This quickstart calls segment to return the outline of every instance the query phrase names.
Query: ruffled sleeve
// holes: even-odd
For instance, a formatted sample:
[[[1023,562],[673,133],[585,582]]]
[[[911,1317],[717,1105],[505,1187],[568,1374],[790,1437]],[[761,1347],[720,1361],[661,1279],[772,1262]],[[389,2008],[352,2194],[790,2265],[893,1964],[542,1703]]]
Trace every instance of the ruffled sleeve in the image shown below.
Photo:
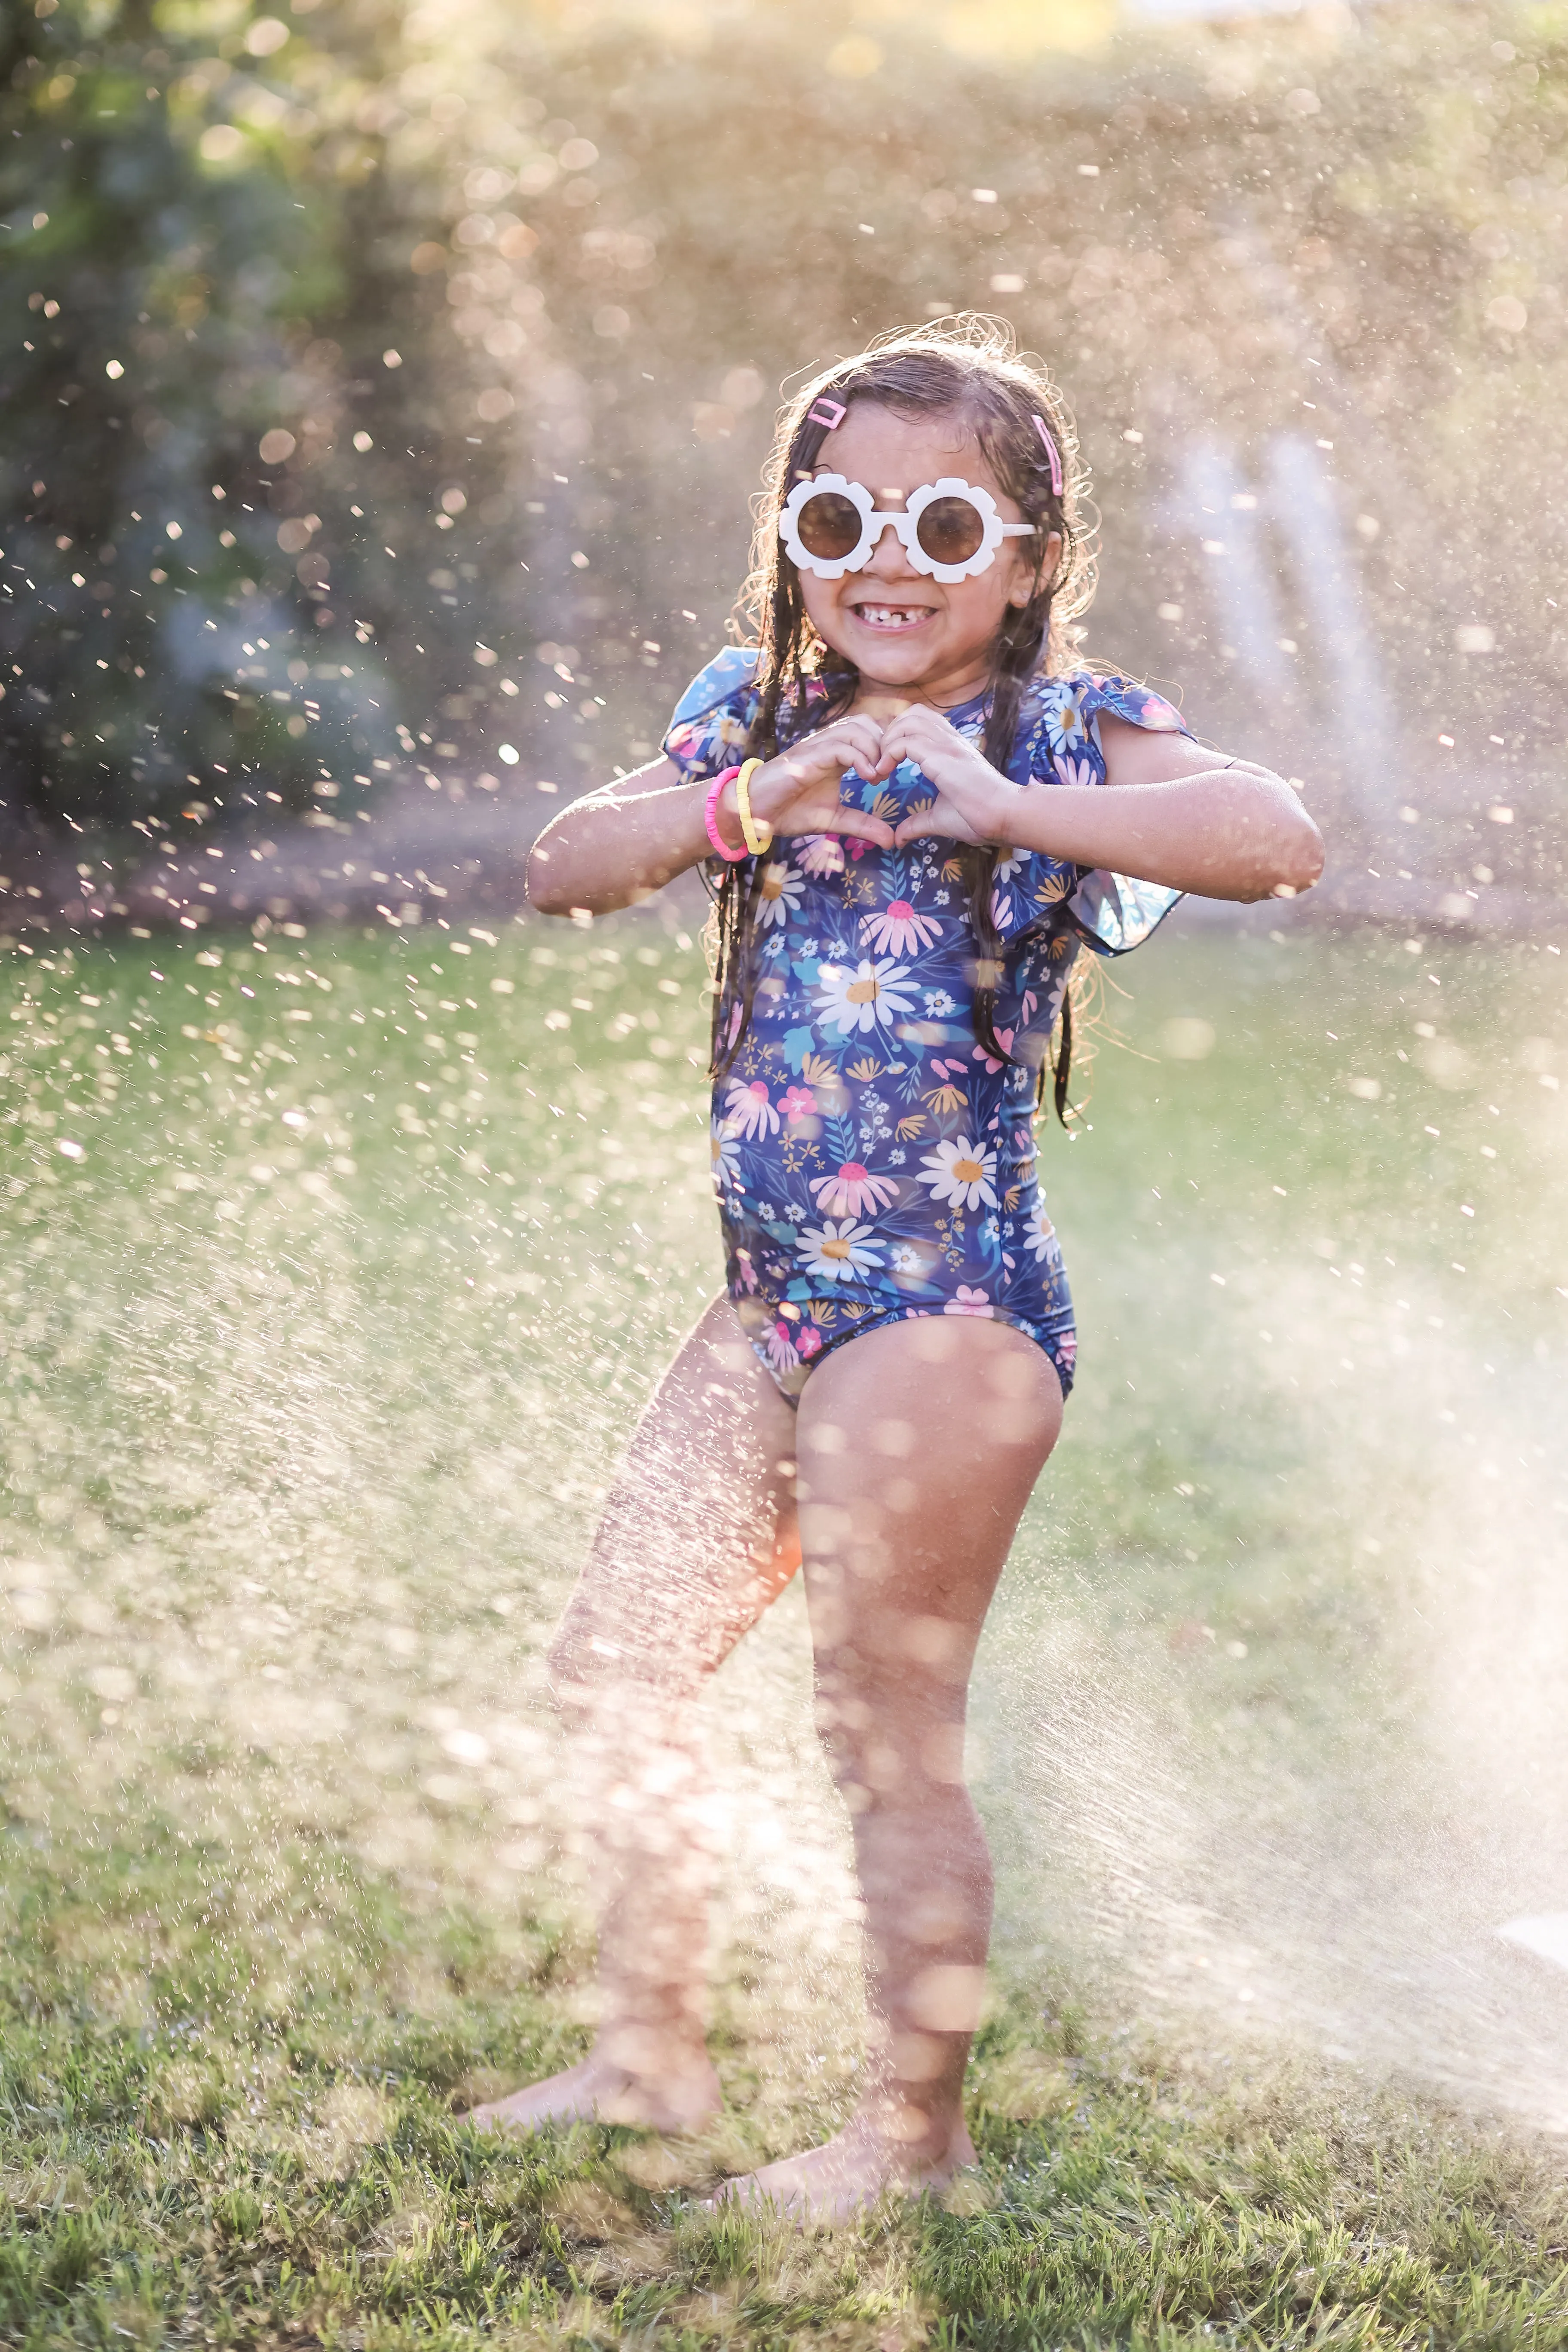
[[[687,782],[710,779],[742,759],[756,700],[754,680],[758,656],[757,647],[727,646],[698,674],[679,701],[661,747]]]
[[[1034,734],[1029,772],[1041,782],[1103,785],[1107,774],[1099,723],[1106,713],[1152,731],[1191,735],[1177,709],[1163,698],[1119,675],[1087,672],[1049,682]],[[1147,939],[1184,895],[1175,889],[1100,869],[1077,869],[1059,903],[1075,930],[1092,950],[1108,956],[1130,951]]]

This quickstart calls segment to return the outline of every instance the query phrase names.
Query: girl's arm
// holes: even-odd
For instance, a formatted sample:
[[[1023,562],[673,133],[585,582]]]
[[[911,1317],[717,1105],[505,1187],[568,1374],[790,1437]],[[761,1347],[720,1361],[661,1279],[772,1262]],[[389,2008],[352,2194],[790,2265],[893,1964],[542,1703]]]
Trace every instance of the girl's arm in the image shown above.
[[[1250,761],[1226,761],[1183,736],[1140,728],[1105,712],[1099,722],[1109,786],[1016,786],[992,768],[977,750],[932,711],[910,709],[885,731],[881,765],[913,757],[940,789],[934,808],[898,828],[900,845],[923,833],[1032,849],[1084,867],[1107,869],[1194,894],[1241,901],[1295,895],[1318,880],[1323,863],[1321,836],[1294,792],[1281,778]]]
[[[1110,789],[1054,785],[1043,799],[1042,827],[1051,837],[1052,854],[1084,866],[1104,868],[1203,896],[1240,900],[1295,895],[1316,883],[1324,865],[1322,837],[1295,792],[1278,775],[1252,761],[1227,760],[1187,738],[1151,730],[1103,712],[1099,725]],[[1073,805],[1058,809],[1058,797]]]
[[[612,911],[648,897],[675,877],[714,854],[705,823],[710,780],[688,781],[668,756],[576,800],[551,822],[531,852],[527,879],[529,899],[538,911],[548,914]],[[894,835],[887,823],[839,802],[840,779],[850,767],[868,774],[880,753],[881,730],[867,717],[852,716],[838,719],[759,768],[751,780],[753,814],[781,833],[846,832],[890,848]],[[714,818],[726,846],[738,850],[744,845],[732,781],[719,798]]]
[[[528,898],[540,913],[565,915],[577,908],[602,914],[648,897],[679,874],[712,854],[705,825],[708,782],[687,782],[669,758],[661,758],[612,783],[591,792],[558,813],[533,845],[527,870]],[[737,819],[719,817],[721,835],[732,846],[741,842]]]

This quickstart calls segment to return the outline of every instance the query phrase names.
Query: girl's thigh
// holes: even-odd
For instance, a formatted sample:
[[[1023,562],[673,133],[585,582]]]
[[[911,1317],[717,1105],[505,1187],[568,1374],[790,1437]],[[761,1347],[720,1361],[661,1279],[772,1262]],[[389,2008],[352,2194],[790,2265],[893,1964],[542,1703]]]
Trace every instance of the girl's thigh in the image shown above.
[[[808,1380],[799,1408],[799,1516],[814,1639],[820,1660],[838,1656],[868,1697],[881,1683],[906,1709],[964,1688],[984,1618],[1025,1505],[1059,1433],[1064,1402],[1055,1370],[1042,1349],[1015,1328],[975,1318],[942,1317],[881,1327],[834,1351]]]
[[[751,1349],[727,1297],[712,1301],[679,1351],[641,1419],[607,1499],[587,1561],[552,1646],[552,1664],[558,1684],[586,1686],[631,1677],[686,1685],[717,1664],[782,1590],[800,1562],[795,1501],[795,1415]]]

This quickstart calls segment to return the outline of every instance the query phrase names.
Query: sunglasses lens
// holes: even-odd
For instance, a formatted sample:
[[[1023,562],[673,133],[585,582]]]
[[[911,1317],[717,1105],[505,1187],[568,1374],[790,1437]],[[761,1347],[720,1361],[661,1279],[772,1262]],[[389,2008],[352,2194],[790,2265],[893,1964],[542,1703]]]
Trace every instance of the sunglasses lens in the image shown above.
[[[811,556],[823,561],[842,562],[855,551],[864,534],[861,512],[854,501],[837,491],[825,491],[815,494],[805,501],[796,517],[795,530],[801,544]]]
[[[931,561],[946,566],[969,562],[981,549],[984,541],[984,524],[978,509],[967,499],[949,496],[933,499],[921,510],[916,532],[922,551]]]

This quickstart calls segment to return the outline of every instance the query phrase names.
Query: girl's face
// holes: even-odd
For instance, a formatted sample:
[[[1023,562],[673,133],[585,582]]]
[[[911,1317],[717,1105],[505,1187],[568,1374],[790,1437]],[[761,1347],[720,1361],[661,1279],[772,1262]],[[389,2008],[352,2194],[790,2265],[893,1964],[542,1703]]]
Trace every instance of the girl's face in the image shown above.
[[[1005,540],[987,571],[947,585],[913,568],[895,530],[887,526],[866,568],[829,582],[803,570],[799,580],[806,614],[825,643],[857,667],[864,685],[951,702],[976,690],[987,674],[1006,609],[1029,603],[1041,552],[1047,579],[1059,557],[1060,537]],[[879,509],[900,509],[914,488],[953,475],[991,492],[1004,521],[1022,521],[1021,509],[1001,483],[967,425],[957,415],[910,416],[860,400],[825,442],[816,470],[839,474],[873,492]]]

